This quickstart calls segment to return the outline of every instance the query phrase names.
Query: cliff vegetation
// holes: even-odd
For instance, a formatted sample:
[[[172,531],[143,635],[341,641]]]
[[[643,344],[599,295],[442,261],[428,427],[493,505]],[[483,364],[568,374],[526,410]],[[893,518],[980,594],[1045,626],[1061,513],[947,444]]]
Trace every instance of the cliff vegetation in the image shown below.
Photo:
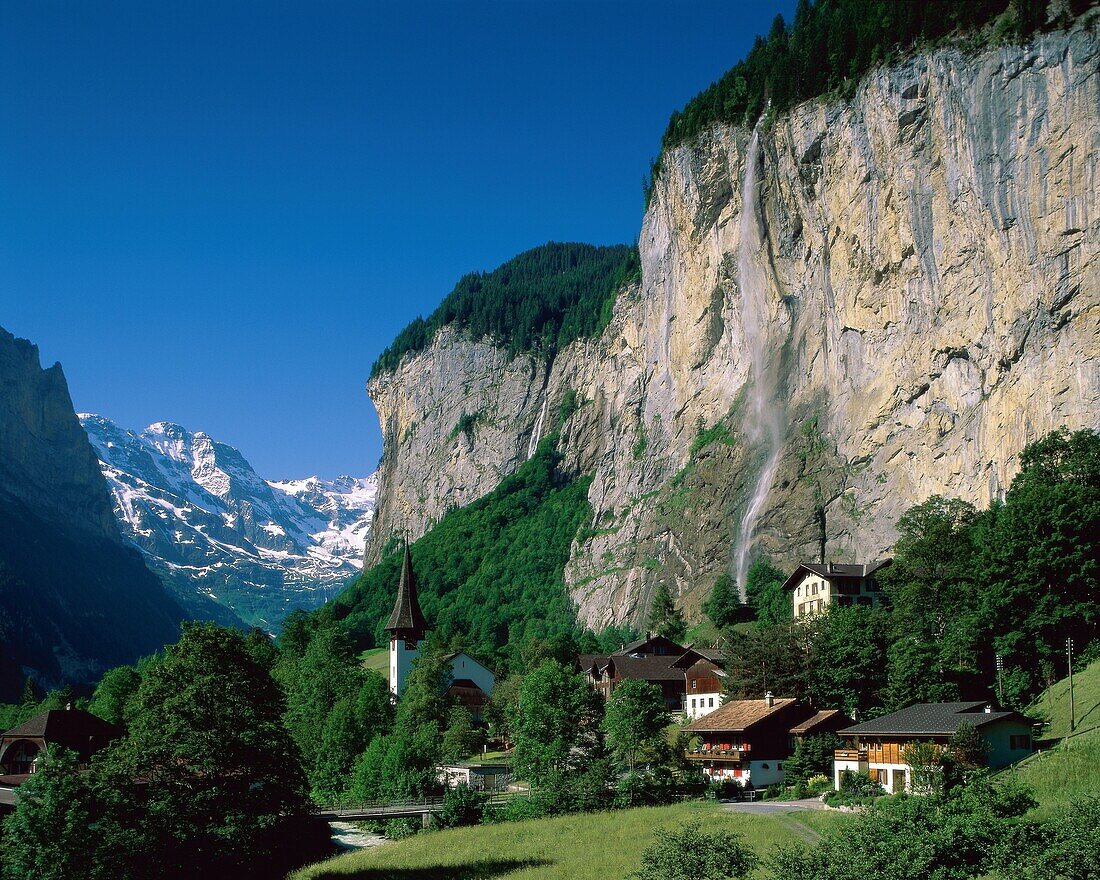
[[[522,253],[492,271],[466,274],[429,318],[418,317],[403,330],[372,366],[371,377],[395,370],[405,355],[426,349],[442,326],[455,326],[474,340],[490,338],[513,354],[534,349],[551,353],[579,338],[599,335],[609,322],[616,292],[640,272],[637,249],[626,245],[604,246],[552,242]]]

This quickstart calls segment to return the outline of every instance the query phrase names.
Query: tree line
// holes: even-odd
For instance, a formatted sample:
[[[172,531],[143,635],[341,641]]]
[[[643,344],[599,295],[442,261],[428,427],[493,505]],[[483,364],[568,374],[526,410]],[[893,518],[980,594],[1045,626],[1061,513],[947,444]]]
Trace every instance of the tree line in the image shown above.
[[[578,338],[598,336],[609,322],[616,293],[625,285],[641,277],[637,247],[623,245],[607,246],[552,242],[522,253],[490,272],[477,272],[464,275],[435,311],[426,318],[418,317],[403,329],[373,364],[370,377],[395,370],[406,355],[426,349],[442,326],[452,326],[476,340],[490,339],[513,355],[533,350],[547,356]]]
[[[849,98],[863,75],[880,64],[891,63],[915,47],[923,49],[952,38],[973,49],[1009,40],[1024,40],[1041,28],[1064,25],[1094,4],[1096,0],[1069,0],[1056,6],[1045,0],[927,0],[921,3],[884,0],[799,0],[792,24],[777,15],[767,36],[758,36],[748,55],[679,110],[672,114],[662,138],[661,153],[693,140],[716,123],[751,127],[767,108],[778,114],[803,101],[831,93]],[[660,172],[660,156],[654,163],[645,186],[647,202],[652,183]]]

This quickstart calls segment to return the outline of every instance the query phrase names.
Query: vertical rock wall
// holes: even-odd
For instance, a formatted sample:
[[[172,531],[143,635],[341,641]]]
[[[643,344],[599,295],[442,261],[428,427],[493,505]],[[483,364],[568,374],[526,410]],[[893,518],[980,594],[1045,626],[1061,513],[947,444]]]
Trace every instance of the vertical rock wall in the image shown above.
[[[831,561],[863,561],[889,551],[898,514],[936,492],[986,505],[1009,485],[1022,447],[1055,427],[1100,427],[1100,41],[1095,17],[1070,32],[1046,35],[1027,47],[1002,47],[974,56],[949,48],[869,74],[851,102],[816,101],[761,124],[757,199],[746,207],[741,196],[751,132],[721,127],[666,155],[640,234],[643,282],[619,294],[612,323],[600,339],[576,342],[547,364],[443,331],[432,346],[369,384],[385,439],[377,520],[367,559],[376,558],[389,536],[407,528],[415,538],[450,508],[478,498],[525,460],[532,434],[558,430],[568,468],[594,475],[589,494],[594,519],[574,549],[566,577],[582,619],[593,626],[641,620],[657,582],[666,581],[694,613],[720,571],[732,569],[746,506],[767,456],[748,395],[752,364],[744,310],[747,295],[763,303],[766,350],[776,366],[772,405],[785,427],[776,472],[753,534],[750,556],[766,551],[783,565],[824,552]],[[757,210],[762,232],[760,281],[747,276],[740,250],[744,210]],[[561,401],[571,390],[578,404],[561,424]]]

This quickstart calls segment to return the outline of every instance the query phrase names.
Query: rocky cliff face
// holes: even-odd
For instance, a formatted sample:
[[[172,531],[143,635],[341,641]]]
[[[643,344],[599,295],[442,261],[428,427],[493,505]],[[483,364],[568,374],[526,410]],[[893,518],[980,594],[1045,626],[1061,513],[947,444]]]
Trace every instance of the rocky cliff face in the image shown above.
[[[75,415],[60,364],[42,371],[36,347],[0,329],[0,700],[17,700],[25,677],[31,675],[47,686],[94,681],[107,667],[131,662],[177,638],[183,613],[133,549],[124,544],[112,511],[110,496],[90,444]]]
[[[60,363],[44,370],[40,367],[38,347],[0,328],[0,492],[27,505],[45,519],[120,543],[121,538],[96,457],[74,413],[65,378]]]
[[[574,546],[566,578],[582,620],[594,626],[642,620],[656,583],[666,580],[693,613],[722,569],[740,572],[763,551],[787,566],[800,558],[865,561],[889,552],[900,512],[938,492],[985,505],[1009,485],[1023,445],[1058,427],[1100,426],[1100,41],[1096,16],[1068,33],[1047,34],[1028,47],[1003,47],[974,57],[950,48],[872,73],[850,102],[812,101],[749,131],[722,127],[666,156],[641,229],[642,284],[619,294],[612,323],[601,338],[573,344],[547,363],[442,331],[432,347],[369,383],[384,433],[378,510],[367,559],[375,559],[388,537],[406,528],[418,537],[447,509],[483,495],[528,455],[538,437],[557,430],[568,467],[594,476],[589,494],[594,520]]]

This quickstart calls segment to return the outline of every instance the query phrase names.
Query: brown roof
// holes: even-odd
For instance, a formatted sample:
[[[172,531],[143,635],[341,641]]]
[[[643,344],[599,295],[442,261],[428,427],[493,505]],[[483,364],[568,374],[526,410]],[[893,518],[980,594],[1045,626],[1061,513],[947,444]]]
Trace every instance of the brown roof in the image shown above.
[[[783,585],[783,590],[789,590],[799,583],[806,572],[816,574],[828,581],[838,578],[865,578],[886,567],[892,563],[892,559],[883,559],[871,563],[855,564],[829,563],[825,564],[809,563],[801,563],[787,579]]]
[[[465,706],[482,706],[488,703],[489,698],[482,689],[469,679],[456,679],[446,693],[456,698]]]
[[[795,698],[774,699],[773,705],[769,707],[765,699],[753,700],[738,700],[728,702],[721,707],[688,725],[684,729],[690,731],[738,731],[745,730],[771,716],[797,703]]]
[[[668,655],[662,656],[647,655],[639,657],[618,654],[609,658],[607,665],[622,679],[637,679],[649,681],[685,681],[683,671],[671,665],[674,658]]]
[[[683,655],[676,659],[673,665],[681,669],[687,669],[700,660],[705,660],[721,667],[725,665],[726,659],[724,651],[714,648],[688,648]]]
[[[664,636],[648,634],[645,638],[637,640],[625,646],[615,653],[615,656],[635,653],[650,654],[657,656],[670,656],[674,658],[682,655],[686,649],[685,646],[679,644]],[[657,654],[658,649],[664,653]]]
[[[580,654],[577,658],[577,665],[581,672],[588,672],[594,664],[601,668],[605,666],[609,658],[609,655],[603,654]]]
[[[835,728],[841,721],[846,719],[840,711],[834,709],[820,711],[791,729],[790,733],[794,735],[807,735],[822,729],[830,729],[831,724]]]
[[[86,711],[74,709],[72,710],[48,710],[37,715],[27,721],[0,734],[8,738],[41,738],[49,742],[71,747],[77,743],[86,743],[90,737],[113,739],[122,735],[123,731],[118,727]]]
[[[385,628],[396,636],[422,638],[428,624],[421,611],[418,601],[415,575],[413,570],[409,546],[406,540],[402,566],[395,605]]]

